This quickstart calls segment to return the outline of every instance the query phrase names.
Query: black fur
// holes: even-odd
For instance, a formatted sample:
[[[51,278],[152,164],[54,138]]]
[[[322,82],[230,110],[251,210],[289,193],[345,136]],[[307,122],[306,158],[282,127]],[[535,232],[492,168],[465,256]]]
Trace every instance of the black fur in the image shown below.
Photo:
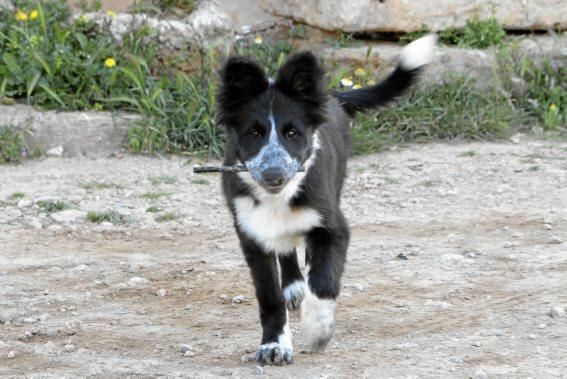
[[[345,92],[329,92],[325,87],[322,70],[313,54],[306,52],[291,56],[278,73],[275,83],[270,83],[262,69],[253,61],[239,57],[230,58],[221,71],[221,84],[218,99],[219,121],[225,126],[227,133],[225,165],[242,164],[255,156],[266,145],[270,131],[269,116],[275,121],[279,140],[293,159],[305,164],[314,151],[314,136],[317,131],[320,146],[314,163],[308,170],[297,192],[289,201],[289,207],[296,210],[313,209],[320,215],[320,224],[302,233],[306,243],[306,263],[311,267],[307,285],[318,298],[335,299],[339,294],[349,240],[349,228],[340,208],[340,199],[351,142],[349,123],[355,112],[372,109],[385,104],[403,94],[417,79],[421,69],[407,70],[400,66],[384,81],[371,87]],[[223,191],[235,221],[235,228],[255,285],[263,331],[261,343],[277,342],[286,322],[286,303],[282,289],[297,280],[303,280],[294,248],[278,257],[249,234],[238,222],[235,198],[253,198],[255,206],[262,206],[252,187],[236,173],[222,173]],[[265,347],[257,357],[260,361],[270,363],[289,363],[290,359],[280,357],[276,350],[267,352]],[[297,131],[297,135],[288,139],[286,134],[290,127]],[[322,337],[318,344],[324,347],[331,335]],[[289,308],[295,308],[297,302],[292,301],[287,304]],[[278,277],[278,261],[281,268],[281,285]]]

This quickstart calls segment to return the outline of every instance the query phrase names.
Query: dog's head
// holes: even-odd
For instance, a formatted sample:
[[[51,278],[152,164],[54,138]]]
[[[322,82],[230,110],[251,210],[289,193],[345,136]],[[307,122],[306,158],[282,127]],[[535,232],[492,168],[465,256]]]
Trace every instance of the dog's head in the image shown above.
[[[247,168],[255,182],[271,193],[279,193],[295,175],[311,154],[315,129],[324,121],[326,93],[323,81],[323,72],[314,55],[308,52],[303,52],[290,57],[279,70],[275,80],[268,79],[263,68],[251,60],[241,57],[230,58],[221,71],[221,82],[218,98],[218,118],[227,130],[227,146]]]

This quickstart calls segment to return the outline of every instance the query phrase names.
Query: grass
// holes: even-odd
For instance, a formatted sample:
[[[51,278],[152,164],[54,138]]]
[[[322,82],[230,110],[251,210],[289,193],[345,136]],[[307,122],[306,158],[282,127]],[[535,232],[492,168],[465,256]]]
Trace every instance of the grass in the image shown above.
[[[428,91],[416,91],[393,107],[368,115],[358,115],[353,131],[354,146],[352,151],[356,154],[364,154],[379,151],[394,143],[417,142],[458,138],[478,140],[500,138],[508,135],[513,125],[521,124],[525,117],[522,111],[514,107],[509,98],[496,91],[482,91],[476,88],[472,79],[461,77],[453,77],[444,84],[431,87]]]
[[[90,182],[84,183],[80,185],[80,187],[86,190],[94,190],[113,189],[122,189],[123,187],[119,184],[111,182],[90,181],[92,182]]]
[[[146,209],[146,212],[151,213],[156,213],[161,211],[161,208],[160,208],[156,206],[151,206]]]
[[[211,183],[206,179],[195,179],[191,181],[191,183],[199,185],[207,185]]]
[[[173,176],[164,175],[160,176],[150,176],[149,178],[150,182],[154,185],[167,184],[172,184],[176,183],[177,179]]]
[[[161,197],[169,195],[169,193],[165,192],[148,192],[141,195],[139,196],[142,198],[152,201],[159,199]]]
[[[126,216],[119,213],[115,211],[105,211],[101,212],[89,211],[87,214],[87,220],[93,223],[109,222],[113,224],[125,224],[129,222],[128,218]]]
[[[472,157],[476,156],[477,153],[473,150],[470,150],[459,154],[458,157]]]
[[[11,194],[8,199],[12,201],[16,201],[21,199],[25,197],[25,193],[21,192],[15,192]]]
[[[179,216],[173,213],[168,212],[168,213],[163,214],[156,217],[155,220],[157,222],[164,222],[173,221],[179,218]]]
[[[25,157],[26,145],[22,133],[16,132],[13,128],[9,127],[0,128],[0,164],[5,163],[18,163],[22,161]]]
[[[66,203],[62,201],[58,200],[56,201],[38,201],[37,204],[41,209],[42,211],[50,214],[51,213],[59,212],[70,208],[70,206]]]

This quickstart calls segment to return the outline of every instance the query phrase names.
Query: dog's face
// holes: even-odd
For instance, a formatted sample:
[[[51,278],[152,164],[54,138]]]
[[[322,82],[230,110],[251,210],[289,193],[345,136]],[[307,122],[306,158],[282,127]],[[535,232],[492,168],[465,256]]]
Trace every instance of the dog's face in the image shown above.
[[[255,182],[271,193],[278,193],[288,184],[311,154],[314,132],[323,121],[323,110],[326,100],[321,71],[315,57],[309,53],[301,53],[290,58],[279,71],[275,81],[268,80],[262,68],[252,61],[238,57],[230,59],[221,72],[221,84],[218,100],[219,121],[225,125],[227,132],[227,150],[233,151],[237,158],[246,166]]]

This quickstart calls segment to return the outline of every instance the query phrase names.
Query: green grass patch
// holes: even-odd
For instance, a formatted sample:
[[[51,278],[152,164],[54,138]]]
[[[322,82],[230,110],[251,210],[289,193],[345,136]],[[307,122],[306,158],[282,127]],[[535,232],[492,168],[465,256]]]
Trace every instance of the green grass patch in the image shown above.
[[[25,197],[25,193],[21,192],[14,192],[7,198],[11,201],[16,201],[21,199]]]
[[[193,179],[191,182],[191,183],[199,185],[207,185],[211,183],[206,179]]]
[[[140,197],[145,199],[153,201],[165,196],[169,195],[169,193],[165,192],[146,192],[148,193],[141,194]]]
[[[173,221],[179,218],[179,216],[173,213],[166,213],[156,217],[155,220],[157,222],[164,222]]]
[[[101,212],[89,211],[87,214],[87,220],[91,222],[96,223],[109,222],[113,224],[125,224],[129,222],[128,218],[124,215],[123,215],[118,212],[114,211],[105,211]]]
[[[65,210],[70,208],[70,206],[66,203],[62,201],[58,200],[56,201],[38,201],[37,204],[41,209],[44,212],[49,213],[53,213]]]
[[[111,182],[92,181],[86,183],[80,184],[80,187],[86,190],[95,190],[114,189],[122,189],[123,187],[119,184]]]
[[[16,131],[10,127],[0,127],[0,164],[9,163],[18,163],[25,159],[27,152],[27,147],[22,133]]]
[[[474,150],[470,150],[459,154],[458,157],[472,157],[476,156],[476,152]]]
[[[150,182],[154,185],[167,184],[172,184],[176,183],[177,179],[173,176],[164,175],[160,176],[150,176],[149,178]]]
[[[353,132],[353,152],[358,155],[380,151],[393,143],[420,142],[457,138],[479,140],[498,138],[508,135],[513,125],[519,124],[524,120],[523,113],[514,107],[508,98],[497,91],[482,91],[475,88],[473,80],[462,77],[454,77],[444,84],[432,86],[427,90],[415,92],[393,107],[381,110],[373,114],[357,116]]]
[[[161,208],[160,208],[156,206],[151,206],[146,209],[146,212],[151,213],[156,213],[161,211]]]

